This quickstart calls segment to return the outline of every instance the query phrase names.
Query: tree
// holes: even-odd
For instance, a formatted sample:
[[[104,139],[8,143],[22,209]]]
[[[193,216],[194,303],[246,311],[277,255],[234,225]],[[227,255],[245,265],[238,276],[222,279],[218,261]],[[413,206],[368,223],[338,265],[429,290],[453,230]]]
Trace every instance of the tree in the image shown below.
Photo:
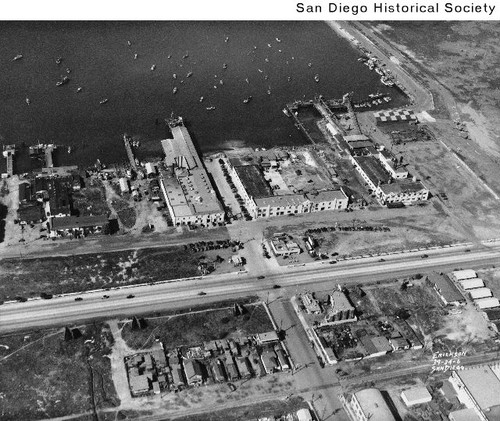
[[[134,316],[132,320],[132,327],[131,325],[132,330],[136,330],[140,329],[140,326],[137,318]]]
[[[69,341],[73,339],[73,336],[70,329],[66,326],[65,329],[64,339],[65,341]]]

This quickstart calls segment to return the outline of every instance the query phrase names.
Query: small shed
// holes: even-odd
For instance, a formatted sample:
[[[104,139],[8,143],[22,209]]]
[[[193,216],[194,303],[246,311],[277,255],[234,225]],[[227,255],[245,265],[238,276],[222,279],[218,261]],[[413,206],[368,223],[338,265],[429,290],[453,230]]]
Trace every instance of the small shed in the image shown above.
[[[417,387],[405,390],[401,393],[401,397],[403,401],[406,405],[408,407],[425,403],[429,402],[433,399],[426,387],[422,386],[423,387]]]
[[[155,164],[148,162],[145,165],[146,173],[148,177],[148,178],[157,174],[157,169]]]
[[[312,421],[313,419],[310,410],[307,408],[301,408],[296,413],[298,421]]]
[[[119,184],[121,193],[129,193],[130,191],[130,184],[128,179],[124,177],[123,177],[119,179]]]

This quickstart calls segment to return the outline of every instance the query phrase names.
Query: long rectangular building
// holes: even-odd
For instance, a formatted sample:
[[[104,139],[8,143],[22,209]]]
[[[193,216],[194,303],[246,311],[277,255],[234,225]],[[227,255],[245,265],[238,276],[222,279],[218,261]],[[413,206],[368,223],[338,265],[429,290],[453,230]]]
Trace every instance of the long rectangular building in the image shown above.
[[[223,223],[225,214],[223,209],[218,200],[208,175],[197,153],[188,131],[185,127],[181,118],[169,123],[174,138],[162,140],[162,145],[166,155],[165,160],[168,170],[160,170],[160,186],[171,217],[174,225],[207,226]]]

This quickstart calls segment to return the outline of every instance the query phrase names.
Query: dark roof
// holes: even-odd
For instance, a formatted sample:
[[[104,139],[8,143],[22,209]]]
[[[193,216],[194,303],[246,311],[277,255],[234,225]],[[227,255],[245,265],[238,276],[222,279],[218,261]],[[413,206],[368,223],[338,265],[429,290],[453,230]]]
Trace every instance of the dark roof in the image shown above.
[[[269,185],[265,179],[258,165],[245,165],[243,166],[236,166],[234,167],[249,196],[255,199],[269,197],[274,195]]]
[[[78,228],[92,227],[97,226],[101,226],[105,225],[108,221],[107,217],[103,215],[97,215],[95,216],[82,216],[80,217],[72,216],[57,218],[52,218],[52,228],[55,230],[60,230]]]
[[[441,296],[445,299],[447,303],[459,302],[463,302],[466,300],[461,293],[451,280],[445,275],[431,274],[427,276],[431,282],[439,292]]]
[[[44,216],[41,205],[37,202],[33,202],[35,203],[31,203],[24,205],[20,205],[17,212],[19,221],[30,223],[31,222],[37,222],[40,220],[44,219]]]
[[[47,189],[49,196],[50,209],[51,215],[56,215],[60,213],[67,214],[71,213],[71,208],[70,191],[72,190],[72,186],[73,182],[71,177],[60,177],[58,178],[51,178],[47,180]]]
[[[378,159],[372,156],[361,156],[353,158],[361,168],[372,182],[375,186],[379,183],[384,184],[388,182],[391,178],[388,172],[384,168]]]

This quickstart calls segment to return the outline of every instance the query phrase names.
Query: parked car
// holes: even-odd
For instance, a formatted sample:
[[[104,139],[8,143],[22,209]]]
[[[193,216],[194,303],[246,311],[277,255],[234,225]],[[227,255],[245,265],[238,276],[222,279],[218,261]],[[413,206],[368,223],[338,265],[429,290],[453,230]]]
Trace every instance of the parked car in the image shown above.
[[[109,299],[110,298],[109,295],[104,295],[103,294],[102,299]]]
[[[258,279],[265,279],[265,276],[261,275],[256,278]]]
[[[422,259],[430,257],[426,254],[424,254],[422,255],[421,256]]]
[[[277,284],[275,284],[274,286],[273,284],[273,289],[277,289],[281,288],[281,286]]]
[[[130,294],[125,298],[130,299],[131,299],[135,297],[135,295],[131,294]]]
[[[84,299],[81,297],[77,297],[76,296],[75,301],[81,301]]]
[[[201,290],[198,294],[199,296],[203,296],[207,294],[206,293],[202,291]]]

